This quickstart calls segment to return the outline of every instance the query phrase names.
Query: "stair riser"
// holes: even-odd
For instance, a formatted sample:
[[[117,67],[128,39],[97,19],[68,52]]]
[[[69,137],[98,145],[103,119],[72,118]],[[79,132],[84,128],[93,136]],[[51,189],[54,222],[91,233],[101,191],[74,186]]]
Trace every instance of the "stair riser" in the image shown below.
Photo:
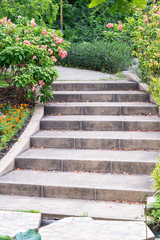
[[[128,121],[130,122],[114,121],[105,121],[107,122],[101,121],[75,121],[52,121],[42,120],[40,123],[40,128],[44,130],[44,129],[48,130],[55,129],[68,130],[66,129],[75,130],[84,130],[97,131],[95,130],[104,131],[118,131],[137,130],[141,130],[141,131],[145,130],[150,131],[150,130],[154,131],[158,131],[160,128],[160,122],[134,122]]]
[[[139,88],[139,87],[138,83],[134,82],[124,83],[104,83],[106,82],[100,83],[80,83],[67,83],[64,82],[60,83],[56,83],[52,84],[52,87],[53,91],[94,91],[117,90],[138,90]]]
[[[15,195],[30,196],[42,197],[61,198],[80,199],[93,200],[112,201],[116,200],[123,201],[139,201],[145,197],[154,195],[153,194],[153,192],[149,191],[145,191],[128,190],[102,189],[86,188],[74,187],[52,186],[29,185],[25,184],[24,184],[23,184],[0,183],[0,194],[7,194],[11,195],[11,194]]]
[[[78,107],[80,106],[74,107],[69,107],[71,106],[65,107],[57,107],[45,106],[44,110],[44,114],[47,115],[54,114],[73,115],[140,115],[138,114],[145,115],[150,115],[148,114],[154,115],[158,114],[158,108],[156,107],[95,107],[97,106],[91,107]]]
[[[35,147],[54,148],[65,148],[86,149],[114,149],[112,148],[119,149],[129,149],[136,150],[140,149],[151,150],[159,150],[160,148],[160,142],[159,140],[155,140],[149,139],[151,140],[141,139],[142,140],[134,139],[96,139],[88,138],[90,139],[85,138],[85,139],[80,138],[76,139],[72,138],[52,138],[44,137],[46,138],[35,137],[31,137],[31,147]]]
[[[24,158],[26,159],[21,158],[17,158],[15,163],[15,167],[17,168],[26,169],[47,170],[52,171],[79,171],[94,172],[109,173],[113,172],[122,173],[127,172],[132,173],[151,174],[155,166],[155,163],[151,162],[135,162],[117,161],[108,161],[99,161],[93,160],[95,161],[83,160],[71,160],[49,159],[40,159]]]
[[[149,96],[146,92],[146,94],[109,94],[88,94],[58,94],[55,92],[53,97],[54,101],[65,102],[88,102],[86,101],[95,102],[122,102],[120,101],[126,102],[136,101],[135,102],[147,101],[149,100]]]

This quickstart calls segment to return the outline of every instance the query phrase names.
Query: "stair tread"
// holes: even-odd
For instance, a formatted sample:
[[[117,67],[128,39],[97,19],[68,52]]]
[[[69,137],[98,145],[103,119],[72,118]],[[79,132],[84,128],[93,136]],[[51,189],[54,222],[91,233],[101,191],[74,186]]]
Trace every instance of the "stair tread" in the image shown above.
[[[101,107],[105,106],[114,107],[114,106],[125,107],[131,106],[136,107],[157,107],[157,105],[149,102],[61,102],[63,103],[59,102],[53,103],[55,102],[52,102],[45,104],[45,106],[54,107],[70,107],[74,106],[75,108],[75,106],[79,107],[84,106],[93,106],[97,107],[95,106]]]
[[[69,131],[61,130],[55,131],[49,130],[51,131],[45,130],[47,131],[39,131],[32,136],[30,137],[33,138],[39,137],[44,138],[71,138],[78,139],[76,138],[90,139],[94,138],[95,139],[127,139],[152,140],[160,140],[160,132],[147,132],[121,131],[81,131],[83,130]]]
[[[123,151],[103,150],[98,150],[72,149],[63,149],[49,148],[39,149],[33,148],[35,149],[28,149],[22,153],[17,156],[16,159],[20,159],[24,158],[29,159],[45,159],[45,160],[49,159],[70,160],[74,160],[83,161],[87,160],[92,161],[112,161],[139,162],[157,162],[156,158],[157,159],[159,155],[159,152],[141,151]]]
[[[41,212],[42,216],[55,217],[61,218],[68,216],[79,216],[85,213],[89,216],[97,219],[124,220],[140,221],[144,221],[144,204],[124,203],[105,201],[84,200],[78,199],[66,199],[56,198],[32,197],[20,196],[0,195],[0,205],[2,210],[16,210],[18,209],[29,210],[33,209]]]
[[[108,94],[106,95],[111,94],[109,95],[118,94],[137,94],[142,95],[146,94],[144,95],[149,94],[143,91],[133,90],[122,90],[116,91],[108,90],[110,91],[104,90],[106,91],[53,91],[54,93],[54,95],[73,95],[78,94],[91,95],[100,94],[98,95],[106,94],[104,95]]]
[[[134,84],[138,83],[136,81],[122,80],[119,79],[115,80],[89,80],[83,81],[79,80],[79,81],[70,80],[63,82],[65,81],[60,81],[58,80],[53,82],[53,85],[60,84],[72,84],[70,83],[75,84],[82,84],[80,83],[86,84],[91,83],[89,84],[98,83],[105,83],[103,84],[108,83],[127,83],[131,84],[136,83]]]
[[[127,175],[123,174],[99,173],[75,172],[69,172],[49,171],[45,171],[23,170],[13,170],[5,175],[0,177],[0,184],[10,183],[15,184],[20,184],[35,185],[42,186],[71,187],[93,189],[104,189],[127,190],[144,191],[153,192],[150,187],[153,183],[153,179],[149,176],[144,174],[142,175]]]
[[[127,121],[131,122],[133,121],[140,122],[138,121],[147,122],[160,122],[160,118],[157,116],[124,116],[106,115],[100,116],[102,115],[65,115],[67,116],[63,115],[52,116],[48,115],[49,116],[45,116],[40,120],[43,121],[101,121],[99,122],[108,121]]]

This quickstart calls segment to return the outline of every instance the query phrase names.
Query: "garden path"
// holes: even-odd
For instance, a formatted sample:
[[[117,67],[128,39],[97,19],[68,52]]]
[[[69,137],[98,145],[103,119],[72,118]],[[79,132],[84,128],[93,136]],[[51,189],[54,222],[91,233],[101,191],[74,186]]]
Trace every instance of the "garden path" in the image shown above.
[[[52,217],[58,217],[87,215],[96,219],[144,222],[144,205],[139,202],[154,193],[151,187],[153,182],[149,174],[154,168],[160,147],[160,120],[158,116],[158,107],[154,104],[149,102],[149,94],[139,90],[138,82],[123,80],[115,76],[94,71],[57,67],[60,77],[59,81],[53,82],[54,100],[46,105],[44,109],[45,114],[40,123],[40,131],[31,136],[31,148],[16,157],[16,169],[0,178],[0,205],[2,209],[12,210],[19,208],[40,210],[43,216]],[[143,238],[133,236],[127,239],[141,240]],[[121,239],[114,237],[110,239]],[[116,229],[120,228],[117,224]],[[97,237],[97,240],[102,239]]]

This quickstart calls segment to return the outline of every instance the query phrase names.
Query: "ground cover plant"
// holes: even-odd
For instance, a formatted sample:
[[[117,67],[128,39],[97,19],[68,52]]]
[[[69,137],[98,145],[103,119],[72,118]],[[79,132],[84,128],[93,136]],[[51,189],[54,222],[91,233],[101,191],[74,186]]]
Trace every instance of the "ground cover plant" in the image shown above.
[[[68,55],[66,59],[63,59],[60,61],[62,65],[89,69],[102,71],[105,72],[112,73],[116,73],[123,70],[128,66],[130,65],[132,61],[132,57],[129,45],[125,42],[120,42],[112,41],[114,42],[102,41],[94,41],[96,42],[88,43],[86,42],[82,43],[73,43],[70,50],[68,51]]]
[[[27,104],[23,104],[11,106],[8,102],[7,106],[6,104],[3,105],[2,103],[0,106],[0,110],[2,114],[0,117],[0,151],[3,151],[1,150],[6,149],[8,143],[12,140],[14,140],[14,138],[17,133],[23,126],[26,120],[30,115],[30,111],[28,106]]]
[[[0,240],[41,240],[41,238],[40,234],[35,231],[35,230],[30,229],[28,230],[24,233],[20,232],[22,233],[15,234],[17,235],[13,238],[7,235],[8,236],[1,236],[0,234]]]
[[[5,73],[10,72],[11,78],[5,77],[5,79],[9,85],[17,89],[17,94],[20,104],[24,96],[29,99],[33,102],[38,99],[42,102],[48,101],[47,100],[54,95],[51,88],[52,81],[56,79],[57,75],[57,71],[53,67],[57,61],[57,57],[63,58],[67,56],[67,51],[65,50],[69,43],[63,40],[62,35],[60,31],[55,31],[51,29],[46,29],[43,27],[37,25],[34,19],[29,21],[19,16],[17,25],[13,24],[10,19],[4,18],[0,21],[0,75]]]
[[[147,223],[148,225],[152,230],[154,232],[158,230],[160,230],[160,193],[158,192],[155,196],[155,201],[151,204],[150,205],[148,211],[147,209],[147,214],[148,218]]]

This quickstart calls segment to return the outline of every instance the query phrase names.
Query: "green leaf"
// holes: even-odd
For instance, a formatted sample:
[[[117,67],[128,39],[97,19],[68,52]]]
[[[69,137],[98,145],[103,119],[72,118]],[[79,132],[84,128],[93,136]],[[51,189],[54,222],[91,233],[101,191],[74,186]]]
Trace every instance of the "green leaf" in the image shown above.
[[[31,229],[29,230],[28,231],[24,233],[20,233],[16,235],[16,240],[41,240],[41,238],[40,234]]]
[[[92,8],[97,6],[101,4],[107,0],[92,0],[90,4],[89,3],[89,8]]]
[[[4,236],[0,235],[0,240],[15,240],[7,235],[5,236]]]
[[[143,5],[147,5],[147,1],[145,0],[132,0],[132,3],[138,7],[142,7],[141,8],[145,6]]]

